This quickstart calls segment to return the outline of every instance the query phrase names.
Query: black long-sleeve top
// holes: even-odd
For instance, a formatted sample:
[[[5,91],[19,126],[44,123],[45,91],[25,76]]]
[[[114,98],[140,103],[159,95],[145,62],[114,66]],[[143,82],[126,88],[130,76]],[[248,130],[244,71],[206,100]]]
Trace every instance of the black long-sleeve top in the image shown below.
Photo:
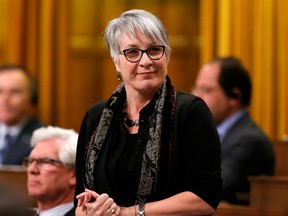
[[[222,182],[221,173],[221,151],[219,138],[210,112],[204,101],[193,95],[177,91],[176,96],[176,102],[174,128],[174,139],[172,155],[172,161],[166,152],[161,149],[159,176],[156,186],[156,193],[148,199],[147,202],[163,199],[181,192],[190,191],[194,193],[216,209],[221,199]],[[102,152],[96,164],[96,169],[95,188],[92,189],[99,193],[108,193],[118,205],[126,206],[130,206],[134,205],[138,185],[140,176],[142,156],[144,150],[141,146],[145,145],[145,123],[143,127],[140,125],[138,134],[133,135],[123,132],[120,127],[115,126],[114,129],[119,130],[122,138],[115,138],[119,140],[116,155],[110,156],[108,148],[103,147]],[[77,149],[76,164],[76,176],[77,182],[75,195],[84,191],[83,175],[83,171],[85,160],[85,152],[86,146],[99,121],[106,102],[95,103],[87,112],[83,120],[80,131]],[[168,176],[167,163],[171,161],[170,179]],[[128,145],[133,142],[135,145]]]

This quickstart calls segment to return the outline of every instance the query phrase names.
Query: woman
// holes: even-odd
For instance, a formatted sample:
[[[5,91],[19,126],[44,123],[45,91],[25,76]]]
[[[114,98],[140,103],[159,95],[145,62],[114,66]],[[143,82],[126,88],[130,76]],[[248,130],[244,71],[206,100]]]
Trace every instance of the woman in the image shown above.
[[[167,65],[171,54],[166,31],[160,20],[150,13],[142,10],[130,10],[110,22],[105,32],[105,39],[107,43],[118,74],[118,80],[122,77],[123,81],[114,92],[108,101],[96,103],[87,113],[83,120],[79,136],[76,162],[77,176],[76,199],[77,206],[76,215],[116,215],[127,216],[136,215],[140,216],[159,215],[212,215],[220,202],[221,183],[220,154],[220,142],[209,110],[202,100],[192,95],[176,91],[167,74]]]

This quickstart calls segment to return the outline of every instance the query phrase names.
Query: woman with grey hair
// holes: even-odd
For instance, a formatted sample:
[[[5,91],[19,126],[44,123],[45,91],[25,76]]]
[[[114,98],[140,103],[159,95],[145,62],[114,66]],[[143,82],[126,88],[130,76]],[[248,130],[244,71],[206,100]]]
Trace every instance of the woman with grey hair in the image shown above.
[[[77,181],[75,202],[77,216],[88,215],[116,215],[127,216],[136,215],[140,216],[149,215],[212,215],[219,204],[221,189],[220,143],[211,114],[205,103],[198,97],[175,90],[173,85],[167,73],[167,68],[170,56],[170,50],[168,38],[165,28],[160,20],[152,14],[143,10],[129,10],[110,22],[105,31],[105,39],[116,68],[118,81],[122,81],[107,101],[95,103],[87,112],[82,123],[79,136],[76,159],[76,177]]]

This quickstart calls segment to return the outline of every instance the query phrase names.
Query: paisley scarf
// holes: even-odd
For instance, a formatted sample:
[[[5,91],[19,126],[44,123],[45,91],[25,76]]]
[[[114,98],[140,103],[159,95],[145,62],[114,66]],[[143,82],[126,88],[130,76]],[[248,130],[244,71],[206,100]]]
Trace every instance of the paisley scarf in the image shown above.
[[[159,170],[160,148],[163,147],[169,148],[167,152],[169,152],[169,159],[168,170],[170,170],[171,166],[173,135],[174,116],[175,108],[175,92],[174,87],[167,75],[166,79],[157,92],[158,97],[156,98],[155,105],[150,123],[149,124],[148,137],[145,150],[143,154],[141,173],[136,202],[145,202],[147,198],[155,193],[158,178]],[[84,172],[84,183],[87,188],[94,188],[95,167],[95,163],[101,150],[103,145],[105,145],[106,137],[109,136],[109,131],[112,121],[119,109],[116,104],[124,104],[123,98],[121,95],[125,89],[122,82],[116,89],[107,102],[106,106],[103,111],[98,126],[92,135],[86,150],[86,160]],[[163,119],[166,123],[168,117],[168,124],[163,124]]]

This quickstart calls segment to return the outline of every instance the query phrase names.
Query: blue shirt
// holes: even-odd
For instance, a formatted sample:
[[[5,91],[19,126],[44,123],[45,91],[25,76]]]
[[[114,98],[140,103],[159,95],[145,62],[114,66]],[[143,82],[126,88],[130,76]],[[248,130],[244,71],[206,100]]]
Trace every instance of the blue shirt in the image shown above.
[[[221,143],[223,141],[226,135],[229,130],[235,123],[236,122],[245,114],[246,110],[244,109],[242,109],[223,121],[220,125],[217,126],[217,130],[220,138]]]

